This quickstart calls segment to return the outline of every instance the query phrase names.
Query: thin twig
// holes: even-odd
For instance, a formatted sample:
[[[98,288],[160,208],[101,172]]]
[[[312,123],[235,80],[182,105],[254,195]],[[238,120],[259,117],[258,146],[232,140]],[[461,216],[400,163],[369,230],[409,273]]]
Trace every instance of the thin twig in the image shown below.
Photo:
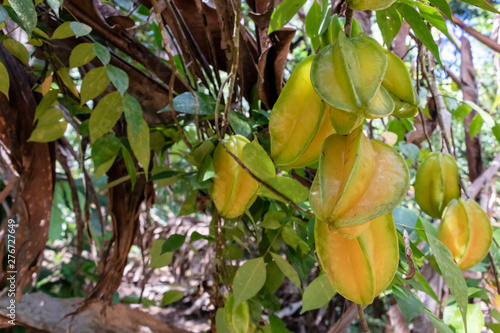
[[[370,331],[364,314],[362,305],[357,304],[357,308],[361,326],[360,328],[361,332],[369,333]]]
[[[345,15],[346,20],[345,22],[344,31],[347,37],[350,38],[351,36],[352,28],[353,16],[354,12],[347,3]]]
[[[491,266],[493,270],[495,280],[497,289],[497,292],[500,296],[500,284],[498,270],[497,268],[492,254],[490,250],[488,253],[488,255]]]
[[[423,46],[421,42],[418,42],[418,48],[416,66],[416,87],[417,95],[420,99],[420,68],[424,65],[422,61],[420,61],[422,57],[422,50]],[[432,152],[433,150],[431,141],[426,128],[425,123],[422,112],[419,106],[418,110],[420,119],[422,123],[422,127],[424,135],[427,141],[429,146],[429,150]]]

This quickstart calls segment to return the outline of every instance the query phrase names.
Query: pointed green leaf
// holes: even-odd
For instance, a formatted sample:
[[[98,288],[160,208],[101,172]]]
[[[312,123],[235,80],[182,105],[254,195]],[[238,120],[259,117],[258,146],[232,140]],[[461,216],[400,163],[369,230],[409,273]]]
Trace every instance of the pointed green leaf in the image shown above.
[[[33,30],[37,23],[37,15],[34,4],[32,0],[13,0],[9,1],[11,6],[14,10],[22,23],[24,30],[27,32],[29,39]]]
[[[302,307],[301,314],[308,311],[320,308],[328,304],[336,293],[336,291],[331,284],[327,276],[323,274],[318,277],[309,284],[305,290],[302,299]]]
[[[9,16],[9,15],[6,9],[1,5],[0,6],[0,24],[4,23],[7,19]]]
[[[430,50],[438,62],[441,62],[439,54],[439,49],[434,39],[427,26],[418,12],[412,7],[408,5],[401,3],[396,3],[395,7],[410,26],[413,30],[417,38],[423,43],[426,48]]]
[[[306,17],[305,26],[306,24],[306,32],[307,36],[311,39],[312,49],[317,50],[320,45],[320,41],[319,28],[321,22],[320,17],[321,19],[321,6],[315,1],[314,1]]]
[[[170,290],[166,292],[165,292],[163,296],[162,302],[162,306],[166,306],[170,304],[174,303],[184,298],[184,292],[179,290]]]
[[[401,16],[394,6],[392,6],[386,9],[377,11],[376,12],[377,23],[380,29],[385,43],[388,48],[400,30],[402,21]]]
[[[260,258],[253,259],[246,262],[240,267],[238,269],[235,275],[233,283],[234,299],[234,304],[233,308],[235,308],[247,300],[256,295],[265,283],[266,277],[266,269],[263,257],[258,257]]]
[[[146,172],[146,179],[148,179],[148,171],[150,160],[150,139],[149,128],[143,117],[141,105],[135,98],[128,94],[125,94],[123,98],[123,108],[127,125],[127,135],[130,145],[135,156]]]
[[[448,326],[440,319],[432,313],[429,309],[425,308],[424,309],[424,310],[431,322],[438,332],[439,333],[453,333],[449,326]]]
[[[86,64],[95,58],[95,54],[92,43],[81,43],[76,46],[72,51],[69,60],[70,68],[78,67],[82,66]]]
[[[77,22],[71,22],[70,25],[71,30],[74,32],[75,38],[80,38],[78,37],[84,36],[88,34],[92,31],[92,28],[87,25],[83,23]]]
[[[127,171],[130,177],[132,186],[132,190],[134,189],[136,181],[136,170],[134,161],[131,154],[130,153],[127,148],[123,145],[122,144],[121,150],[124,161]]]
[[[419,297],[406,288],[402,287],[399,285],[394,285],[392,288],[393,293],[399,307],[403,313],[406,319],[408,325],[411,321],[413,319],[421,314],[423,310],[423,305]]]
[[[123,105],[121,96],[117,91],[104,96],[94,109],[91,114],[89,122],[89,130],[92,143],[99,138],[112,130],[112,128],[120,118],[123,112]]]
[[[107,135],[96,140],[92,145],[91,157],[94,164],[94,169],[95,179],[98,179],[108,171],[117,156],[122,145],[119,139],[112,135]]]
[[[28,64],[30,55],[28,51],[24,45],[17,41],[9,38],[3,42],[4,47],[13,55],[18,59],[25,64]]]
[[[159,268],[164,267],[168,265],[172,262],[173,256],[173,252],[168,252],[164,253],[160,252],[162,251],[163,244],[165,240],[158,239],[153,242],[151,250],[151,261],[149,265],[150,267],[155,268]]]
[[[450,38],[449,35],[446,23],[443,17],[439,11],[433,7],[423,4],[419,2],[416,2],[416,4],[419,9],[420,13],[424,19],[439,30],[444,34]]]
[[[446,307],[443,312],[443,322],[452,327],[455,333],[478,333],[482,332],[485,322],[483,313],[481,310],[481,303],[477,303],[473,304],[469,304],[467,311],[467,329],[465,329],[464,323],[461,319],[460,311],[455,303]]]
[[[65,22],[58,27],[57,27],[52,36],[52,39],[63,39],[75,36],[75,34],[71,28],[71,22]]]
[[[471,140],[479,133],[481,132],[482,124],[483,126],[484,122],[480,114],[476,114],[473,118],[469,126],[469,133]]]
[[[485,10],[489,11],[493,13],[499,13],[492,5],[487,2],[483,0],[459,0],[462,2],[467,3],[469,4]]]
[[[301,292],[301,281],[298,274],[294,268],[284,259],[279,255],[272,252],[270,253],[276,263],[284,275],[289,278],[291,282],[295,284],[299,289]]]
[[[109,78],[113,84],[115,86],[122,96],[127,90],[129,86],[129,78],[126,72],[122,70],[121,69],[111,65],[107,65],[106,68],[107,73]]]
[[[445,0],[430,0],[429,2],[434,6],[444,13],[447,18],[451,21],[453,21],[452,14],[451,10],[447,1]]]
[[[183,235],[178,234],[174,234],[167,238],[163,244],[162,249],[162,254],[166,252],[174,252],[180,248],[184,243],[186,237]]]
[[[93,48],[94,52],[98,58],[102,63],[104,66],[108,64],[110,62],[111,56],[109,50],[104,46],[98,43],[93,43]]]
[[[266,182],[268,184],[275,190],[283,195],[288,199],[295,203],[302,202],[307,200],[309,195],[309,189],[300,183],[296,180],[291,178],[281,176],[277,176],[272,179]],[[283,199],[272,192],[264,186],[260,186],[258,194],[269,198],[277,200],[284,201]]]
[[[106,72],[106,67],[98,67],[89,71],[85,76],[82,81],[81,92],[81,106],[83,106],[86,102],[95,98],[99,96],[106,89],[110,82],[110,80]]]
[[[174,108],[176,112],[180,112],[188,114],[195,114],[195,100],[192,93],[186,92],[175,97],[173,101]],[[196,110],[198,115],[214,115],[216,103],[215,99],[211,96],[200,92],[196,92],[197,98],[198,99],[197,110]],[[166,112],[171,110],[170,105],[165,106],[167,107],[157,112]]]
[[[242,152],[242,161],[253,174],[259,178],[264,181],[268,181],[275,177],[276,173],[274,165],[272,161],[264,149],[260,145],[257,139],[254,139],[253,141],[245,145]]]
[[[274,11],[271,16],[269,29],[268,34],[271,34],[272,32],[280,29],[291,20],[294,15],[297,14],[301,7],[305,4],[307,0],[284,0],[278,5]]]
[[[58,18],[59,16],[59,10],[62,6],[62,4],[63,0],[47,0],[47,2],[50,7],[55,13]]]
[[[443,277],[456,301],[461,312],[464,323],[466,323],[468,296],[467,286],[461,271],[457,264],[455,263],[452,255],[445,245],[434,236],[435,230],[429,223],[422,223],[428,242],[430,248],[435,257],[438,266],[441,271]]]
[[[252,133],[252,128],[248,122],[248,121],[245,116],[234,111],[235,110],[230,110],[229,112],[228,121],[235,133],[243,136],[246,137],[250,136]]]
[[[32,133],[28,141],[33,142],[50,142],[59,139],[64,133],[66,129],[67,125],[67,121],[61,121],[61,119],[64,119],[61,109],[52,108],[46,110],[38,117],[38,121],[35,128]]]
[[[272,333],[289,333],[291,332],[287,330],[285,325],[282,319],[273,314],[269,314],[269,319],[271,330]]]
[[[10,78],[7,69],[1,61],[0,63],[0,93],[3,93],[9,101]]]

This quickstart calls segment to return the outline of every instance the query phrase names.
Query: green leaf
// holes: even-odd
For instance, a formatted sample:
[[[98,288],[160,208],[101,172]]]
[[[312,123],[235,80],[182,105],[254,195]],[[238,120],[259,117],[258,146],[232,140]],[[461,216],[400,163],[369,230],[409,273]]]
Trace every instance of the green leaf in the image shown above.
[[[260,294],[272,294],[283,284],[285,277],[281,270],[275,262],[273,260],[267,264],[266,269],[266,282],[260,292]]]
[[[88,34],[92,31],[92,28],[89,26],[83,23],[77,22],[71,22],[70,25],[71,30],[73,31],[76,38],[87,35]]]
[[[235,133],[246,137],[250,136],[252,133],[252,129],[249,123],[248,122],[247,118],[231,109],[229,112],[228,121]]]
[[[377,23],[381,31],[385,45],[389,47],[401,28],[402,21],[401,16],[394,6],[392,6],[386,9],[377,11],[376,12]]]
[[[94,165],[94,171],[95,179],[98,179],[107,172],[112,165],[122,146],[121,141],[113,135],[107,135],[98,139],[92,144],[92,148],[91,157],[93,161]]]
[[[147,180],[148,178],[148,171],[150,160],[150,139],[149,128],[143,117],[141,105],[135,98],[128,94],[125,94],[123,98],[123,108],[127,125],[127,136],[131,147],[134,154],[146,173],[145,174]]]
[[[181,94],[174,98],[173,103],[174,108],[176,112],[180,112],[188,114],[195,114],[195,101],[193,96],[190,92],[186,92]],[[200,92],[196,92],[197,98],[198,96],[197,111],[198,115],[214,115],[216,103],[215,99],[211,96]],[[167,107],[157,112],[163,112],[171,110],[170,105],[165,106]]]
[[[104,96],[94,109],[91,114],[89,122],[89,130],[92,143],[99,138],[112,130],[112,128],[120,118],[123,112],[123,107],[122,98],[118,92],[114,92]]]
[[[36,108],[34,120],[35,121],[48,109],[52,107],[57,104],[57,99],[59,92],[59,90],[51,90],[44,96]]]
[[[71,28],[71,22],[65,22],[58,27],[57,27],[52,36],[52,39],[63,39],[75,36],[75,34]]]
[[[62,6],[62,4],[63,0],[47,0],[47,2],[50,7],[55,13],[58,18],[59,16],[59,10]]]
[[[294,268],[284,259],[279,255],[272,252],[270,254],[282,272],[286,277],[290,279],[290,281],[296,285],[301,292],[301,281],[298,274]]]
[[[279,229],[282,225],[280,224],[280,220],[287,217],[286,213],[282,211],[270,211],[272,212],[267,212],[264,216],[263,220],[260,224],[261,229],[262,228],[271,229]]]
[[[242,151],[242,161],[253,174],[265,182],[273,179],[276,175],[275,167],[272,161],[264,149],[260,145],[257,139],[255,139],[251,142],[246,144]]]
[[[296,230],[289,226],[285,226],[283,229],[282,233],[282,237],[285,243],[294,249],[297,249],[300,239],[298,235]]]
[[[110,80],[106,72],[106,67],[98,67],[89,71],[85,76],[82,81],[81,92],[80,90],[81,98],[81,106],[83,106],[86,102],[95,98],[99,96],[106,89],[110,82]]]
[[[441,271],[443,277],[456,301],[461,312],[464,323],[466,323],[468,295],[467,286],[461,271],[457,264],[453,261],[453,256],[443,243],[438,240],[433,234],[436,230],[430,224],[422,222],[428,242],[430,248],[435,257],[438,266]]]
[[[426,308],[424,308],[424,310],[433,325],[439,333],[453,333],[449,326],[448,326],[440,319],[432,313],[433,312]]]
[[[127,90],[129,86],[129,78],[126,72],[121,69],[111,65],[107,65],[106,68],[107,73],[110,80],[120,93],[123,97],[124,94]]]
[[[320,45],[320,41],[319,28],[321,21],[321,6],[315,1],[314,1],[306,17],[305,25],[306,27],[306,32],[307,36],[311,39],[312,47],[313,50],[317,50]]]
[[[9,16],[9,15],[6,9],[1,5],[0,6],[0,24],[4,23],[7,19]]]
[[[481,310],[481,303],[476,303],[474,304],[469,304],[467,310],[467,329],[465,329],[464,323],[461,319],[461,315],[459,310],[456,304],[451,305],[446,307],[443,312],[443,322],[450,326],[454,329],[455,333],[481,333],[485,323],[483,312]]]
[[[186,238],[184,235],[174,234],[173,234],[163,243],[161,255],[162,254],[166,252],[174,252],[180,248],[184,243]]]
[[[278,5],[274,11],[271,16],[269,30],[268,34],[270,34],[274,31],[281,29],[285,24],[287,24],[306,2],[308,0],[284,0]]]
[[[423,3],[417,2],[416,3],[416,4],[419,9],[420,13],[424,19],[439,30],[444,34],[450,38],[449,35],[447,28],[446,22],[444,21],[443,17],[438,10],[430,6],[422,4]]]
[[[302,307],[301,314],[308,311],[320,308],[328,304],[333,297],[336,293],[336,291],[331,284],[327,276],[323,274],[318,277],[309,284],[305,290],[302,299]]]
[[[0,92],[4,94],[9,101],[10,78],[7,69],[1,61],[0,63]]]
[[[472,109],[469,105],[465,104],[461,104],[452,112],[452,116],[459,121],[461,121],[470,113]]]
[[[231,294],[226,303],[224,308],[225,312],[224,314],[226,325],[230,328],[230,332],[235,333],[247,333],[249,328],[250,320],[250,316],[248,303],[246,301],[237,306],[234,307],[235,297]]]
[[[215,321],[216,327],[216,332],[219,333],[232,333],[225,321],[225,307],[217,309]]]
[[[31,37],[31,34],[37,23],[37,15],[34,4],[32,0],[15,0],[9,2],[12,7],[22,23],[24,29],[27,33],[29,38]]]
[[[488,327],[491,331],[492,329],[493,333],[500,333],[500,324],[496,323],[486,323],[486,327]],[[440,331],[439,333],[441,333]]]
[[[98,58],[102,63],[105,67],[110,61],[111,57],[109,50],[104,46],[98,43],[92,43],[94,52]]]
[[[394,285],[392,288],[393,293],[399,307],[403,313],[406,319],[406,321],[409,325],[410,321],[421,314],[423,310],[423,305],[419,297],[406,288],[402,287],[398,285]]]
[[[151,250],[151,261],[149,265],[150,267],[155,268],[159,268],[164,267],[170,264],[173,258],[173,252],[170,252],[162,253],[163,243],[164,245],[165,240],[164,240],[159,239],[154,241]]]
[[[86,64],[95,58],[96,55],[93,47],[93,43],[81,43],[76,46],[72,51],[69,60],[70,68],[80,67]]]
[[[437,8],[442,12],[444,13],[447,18],[451,21],[453,21],[452,14],[451,10],[447,1],[445,0],[429,0],[431,4],[435,6]]]
[[[67,121],[60,121],[63,117],[62,110],[54,108],[46,109],[42,114],[38,116],[38,121],[35,128],[30,137],[27,141],[34,142],[50,142],[59,139],[64,133],[66,129],[67,125]]]
[[[500,144],[500,126],[498,124],[494,124],[496,125],[492,127],[492,131],[495,137]]]
[[[415,144],[411,143],[406,144],[402,141],[399,142],[399,147],[404,155],[409,158],[412,164],[412,165],[416,163],[418,161],[420,152],[419,148]]]
[[[484,122],[480,114],[476,114],[473,118],[470,124],[469,129],[469,133],[471,140],[479,133],[481,132],[482,124],[483,126]]]
[[[269,314],[269,319],[271,330],[272,333],[288,333],[291,332],[287,330],[285,325],[281,318],[280,318],[273,314]]]
[[[287,177],[277,176],[270,180],[270,181],[265,182],[269,185],[275,190],[283,195],[290,200],[295,203],[302,202],[307,200],[309,195],[309,189],[301,184],[297,180]],[[283,199],[270,191],[270,190],[263,186],[260,186],[258,194],[262,196],[277,200],[284,201]]]
[[[127,148],[123,145],[122,144],[121,150],[125,165],[128,173],[130,177],[132,186],[132,190],[134,189],[136,181],[136,173],[135,164],[133,159],[130,153]]]
[[[184,297],[184,292],[179,290],[170,290],[166,292],[165,292],[163,296],[162,302],[162,306],[166,306],[170,304],[174,303],[180,300]]]
[[[18,59],[25,64],[28,64],[30,55],[28,51],[24,45],[17,41],[13,39],[8,39],[3,42],[4,47],[13,55]]]
[[[400,3],[395,3],[395,7],[410,26],[413,30],[417,38],[423,43],[426,48],[430,50],[438,62],[441,62],[439,54],[439,49],[434,39],[427,26],[418,12],[412,7],[408,5]]]
[[[494,126],[495,126],[495,121],[491,115],[476,104],[471,101],[464,101],[465,104],[469,106],[473,109],[479,114],[480,114],[486,124],[491,128]]]
[[[489,11],[493,13],[500,13],[494,7],[485,1],[483,0],[459,0],[462,2],[467,3],[469,4],[485,10]]]
[[[327,0],[321,0],[321,16],[319,26],[319,30],[318,32],[320,36],[322,35],[328,30],[332,12],[332,5],[331,1]]]
[[[266,269],[263,257],[259,257],[246,262],[240,267],[238,269],[235,275],[233,283],[234,299],[234,304],[233,308],[235,308],[247,300],[256,295],[265,283],[266,277]]]

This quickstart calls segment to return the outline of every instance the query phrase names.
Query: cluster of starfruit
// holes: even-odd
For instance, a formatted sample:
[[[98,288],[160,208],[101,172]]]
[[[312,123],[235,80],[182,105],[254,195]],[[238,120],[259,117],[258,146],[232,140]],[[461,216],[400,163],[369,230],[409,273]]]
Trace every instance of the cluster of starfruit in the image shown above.
[[[379,118],[391,115],[412,117],[417,111],[416,99],[408,72],[403,62],[395,55],[386,50],[376,41],[364,33],[358,22],[354,20],[350,39],[344,34],[342,19],[332,16],[327,31],[320,37],[324,46],[318,54],[307,58],[299,64],[290,76],[271,113],[269,128],[271,140],[271,155],[277,165],[286,168],[295,168],[307,166],[319,161],[317,172],[311,187],[309,200],[316,217],[315,236],[318,257],[333,286],[346,298],[360,304],[368,304],[392,282],[399,263],[398,240],[391,211],[404,199],[409,187],[409,172],[405,161],[395,149],[379,141],[368,139],[362,131],[362,125],[365,118]]]
[[[488,253],[492,240],[492,228],[488,216],[475,201],[470,199],[466,200],[460,198],[459,177],[459,171],[455,159],[448,154],[434,152],[428,155],[419,166],[416,177],[415,186],[415,199],[422,211],[432,217],[441,219],[437,235],[439,240],[448,248],[462,270],[467,270],[481,262]]]

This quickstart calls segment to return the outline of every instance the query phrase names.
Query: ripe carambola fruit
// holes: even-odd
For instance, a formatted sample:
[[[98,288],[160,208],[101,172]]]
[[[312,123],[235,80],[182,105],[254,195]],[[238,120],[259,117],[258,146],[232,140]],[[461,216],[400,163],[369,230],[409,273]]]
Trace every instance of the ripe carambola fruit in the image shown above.
[[[398,56],[387,50],[385,50],[388,58],[388,65],[381,85],[386,89],[393,100],[395,105],[394,111],[392,115],[397,117],[404,118],[413,117],[418,112],[418,108],[413,87],[409,73],[404,63]]]
[[[452,199],[458,199],[460,195],[459,180],[459,174],[458,167],[455,160],[451,155],[443,153],[434,152],[429,154],[419,166],[417,170],[415,185],[415,199],[422,211],[434,218],[441,218],[442,213],[445,208]]]
[[[329,120],[328,107],[315,92],[310,80],[310,70],[314,56],[310,56],[297,65],[283,89],[271,113],[269,127],[271,142],[271,155],[276,165],[289,168],[297,168],[307,166],[318,161],[322,143],[324,139],[335,132]]]
[[[385,9],[391,6],[395,1],[396,0],[347,0],[347,2],[350,8],[354,10],[371,10],[376,11]]]
[[[390,115],[394,109],[394,103],[390,95],[381,84],[387,67],[387,55],[382,46],[375,40],[364,33],[360,33],[348,39],[342,30],[338,36],[337,42],[322,49],[314,58],[311,69],[311,82],[318,95],[327,103],[340,110],[355,113],[359,113],[366,118],[372,119],[384,117]]]
[[[330,229],[328,224],[317,219],[315,223],[315,240],[318,257],[325,272],[332,284],[341,295],[357,304],[370,304],[376,296],[386,289],[394,277],[399,263],[399,254],[398,241],[392,213],[390,212],[371,221],[367,229],[356,239],[348,239],[341,236],[338,232]]]
[[[403,199],[409,187],[409,173],[406,163],[399,153],[391,147],[377,140],[369,140],[363,133],[360,127],[350,134],[345,136],[334,134],[327,138],[323,145],[317,173],[310,190],[310,203],[317,217],[337,229],[342,228],[343,235],[350,238],[357,237],[364,228],[353,228],[345,230],[346,227],[358,226],[393,210]]]
[[[213,159],[213,165],[216,176],[213,180],[214,184],[212,194],[213,201],[221,215],[226,218],[234,218],[243,214],[246,207],[250,207],[255,199],[259,184],[234,160],[232,156],[225,151],[222,145],[218,145],[215,151]],[[243,148],[250,141],[244,137],[239,135],[233,135],[223,140],[225,147],[241,160]]]
[[[470,199],[464,200],[460,198],[452,200],[445,209],[438,230],[437,237],[450,251],[456,260],[460,269],[464,271],[473,267],[483,260],[489,251],[492,240],[492,228],[488,216],[475,201]]]

